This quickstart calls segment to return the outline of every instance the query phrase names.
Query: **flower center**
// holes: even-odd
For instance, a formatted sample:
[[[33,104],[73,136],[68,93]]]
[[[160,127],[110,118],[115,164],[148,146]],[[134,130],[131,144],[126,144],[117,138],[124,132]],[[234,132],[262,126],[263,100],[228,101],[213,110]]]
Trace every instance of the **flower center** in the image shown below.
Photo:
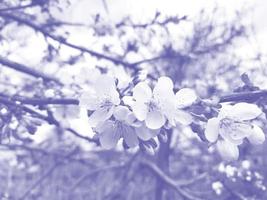
[[[153,99],[151,101],[147,103],[148,107],[148,111],[150,112],[154,111],[158,111],[159,109],[158,103]]]
[[[104,100],[102,101],[104,102],[102,102],[100,107],[102,108],[106,108],[107,109],[112,107],[113,105],[113,104],[110,100],[106,99]]]
[[[251,125],[248,123],[244,121],[241,121],[228,118],[225,118],[221,120],[219,126],[220,130],[220,134],[223,136],[229,135],[232,139],[242,139],[246,137],[248,132],[248,129],[251,129]]]
[[[129,127],[125,122],[117,120],[114,121],[114,126],[116,127],[115,130],[120,136],[120,137],[124,136],[122,135],[127,133],[127,130]]]

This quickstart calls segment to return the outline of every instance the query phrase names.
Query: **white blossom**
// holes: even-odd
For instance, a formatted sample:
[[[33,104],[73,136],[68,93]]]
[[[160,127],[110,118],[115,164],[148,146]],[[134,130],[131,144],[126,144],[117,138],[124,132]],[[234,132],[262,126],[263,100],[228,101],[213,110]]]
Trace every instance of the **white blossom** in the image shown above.
[[[177,122],[187,125],[192,122],[192,116],[188,113],[181,109],[191,105],[197,98],[193,90],[186,88],[182,89],[175,94],[173,90],[174,86],[172,80],[167,77],[160,77],[153,90],[153,92],[146,82],[141,82],[136,85],[133,90],[133,101],[129,104],[138,120],[144,121],[146,126],[150,129],[159,129],[165,124],[167,120],[173,126],[175,126]],[[129,99],[126,100],[129,101]]]
[[[139,125],[141,124],[137,122],[135,117],[131,111],[125,106],[119,106],[117,107],[116,107],[113,114],[115,119],[113,120],[109,120],[101,124],[96,128],[100,135],[99,137],[101,146],[104,148],[109,149],[114,148],[117,144],[118,140],[122,137],[129,148],[134,147],[138,145],[139,143],[135,127],[141,126]]]
[[[216,142],[217,148],[222,157],[226,160],[237,160],[239,156],[239,152],[238,145],[242,144],[244,139],[246,138],[253,144],[262,144],[265,140],[265,135],[261,128],[255,124],[254,124],[249,121],[256,118],[263,113],[257,105],[246,103],[238,103],[234,105],[223,105],[219,112],[218,117],[212,118],[208,120],[207,125],[205,132],[205,136],[209,142],[214,143]]]
[[[115,84],[115,80],[111,77],[107,75],[100,75],[98,78],[91,87],[87,90],[83,92],[79,100],[80,100],[80,106],[84,107],[90,111],[93,111],[89,118],[89,122],[92,127],[96,127],[99,123],[103,122],[109,119],[112,115],[116,106],[120,104],[120,98]]]

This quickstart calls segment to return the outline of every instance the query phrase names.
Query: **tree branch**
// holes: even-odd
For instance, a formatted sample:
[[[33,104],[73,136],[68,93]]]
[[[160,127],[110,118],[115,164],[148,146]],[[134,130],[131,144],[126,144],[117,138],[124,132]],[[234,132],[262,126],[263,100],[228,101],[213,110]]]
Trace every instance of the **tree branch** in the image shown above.
[[[13,102],[12,100],[2,96],[0,96],[0,103],[1,103],[9,107],[17,107],[21,109],[21,110],[34,116],[47,122],[52,125],[54,125],[58,127],[60,127],[60,122],[59,122],[55,119],[53,117],[44,115],[26,106],[19,103]],[[68,131],[79,138],[83,139],[89,142],[92,142],[98,144],[98,140],[81,135],[78,132],[71,128],[64,129]]]
[[[40,32],[41,33],[46,37],[48,37],[58,42],[74,49],[76,49],[82,52],[88,53],[89,54],[100,59],[104,59],[112,62],[115,64],[119,64],[129,68],[133,67],[132,65],[128,63],[123,61],[116,58],[111,57],[106,55],[77,45],[67,42],[68,41],[64,38],[63,37],[54,35],[50,32],[28,20],[22,18],[9,13],[0,13],[0,16],[4,18],[11,19],[18,22],[18,23],[23,24],[30,27],[36,31]]]
[[[31,98],[14,96],[9,98],[13,100],[17,101],[23,104],[34,105],[34,106],[53,105],[76,105],[80,104],[78,99],[70,98],[61,98],[63,99],[57,98]],[[221,95],[219,103],[230,102],[242,101],[249,102],[253,102],[259,99],[260,98],[267,98],[267,90],[259,90],[257,91],[234,93],[227,95],[222,96]]]
[[[39,5],[35,3],[31,3],[26,5],[22,6],[24,5],[16,6],[12,7],[0,8],[0,12],[14,11],[15,10],[23,9],[31,7],[37,6]]]
[[[77,105],[79,104],[79,100],[77,99],[67,98],[63,99],[51,98],[41,98],[43,99],[37,98],[28,98],[15,96],[11,99],[20,102],[23,104],[25,104],[37,106],[52,105]]]
[[[7,59],[0,56],[0,64],[2,64],[2,65],[13,69],[20,72],[27,74],[36,78],[41,78],[45,81],[52,81],[62,85],[59,80],[55,78],[40,72],[26,66],[21,64]]]
[[[267,90],[258,90],[256,91],[244,92],[229,94],[231,95],[226,95],[221,97],[220,100],[221,103],[226,102],[244,101],[249,102],[254,102],[260,98],[267,97]]]
[[[179,194],[188,199],[193,200],[201,200],[201,198],[196,197],[190,194],[186,191],[182,189],[183,186],[187,186],[196,182],[206,177],[206,174],[202,174],[198,176],[191,180],[182,181],[178,181],[174,180],[163,172],[157,165],[151,162],[146,160],[142,160],[140,164],[145,166],[149,168],[152,172],[166,184],[177,191]]]

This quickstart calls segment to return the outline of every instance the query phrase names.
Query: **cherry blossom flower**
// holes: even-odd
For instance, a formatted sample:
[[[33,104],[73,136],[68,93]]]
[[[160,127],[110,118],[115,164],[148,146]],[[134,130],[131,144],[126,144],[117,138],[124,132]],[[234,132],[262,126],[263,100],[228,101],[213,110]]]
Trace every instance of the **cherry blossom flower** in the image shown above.
[[[109,120],[99,125],[96,129],[100,134],[99,139],[100,139],[100,143],[103,148],[110,149],[115,147],[120,138],[123,138],[128,147],[132,148],[133,147],[137,146],[139,143],[138,138],[135,127],[141,126],[140,125],[140,124],[136,119],[133,113],[125,106],[120,106],[116,107],[113,114],[114,118],[114,120]]]
[[[80,98],[80,103],[79,101],[80,106],[85,108],[90,111],[94,111],[93,112],[89,117],[89,122],[92,127],[96,127],[99,123],[103,122],[109,119],[112,115],[116,106],[120,104],[120,99],[119,94],[116,87],[115,80],[111,77],[107,75],[100,75],[98,78],[91,87],[87,90],[83,92]]]
[[[238,103],[234,105],[223,105],[217,117],[208,120],[206,129],[205,134],[207,140],[212,143],[216,143],[218,151],[225,160],[237,160],[239,156],[239,152],[238,145],[242,144],[244,139],[246,138],[253,144],[262,144],[265,140],[265,135],[261,128],[255,124],[253,124],[249,121],[254,119],[263,113],[257,105],[246,103]]]
[[[192,120],[192,116],[188,113],[182,110],[184,108],[191,105],[197,98],[195,94],[192,89],[185,88],[179,91],[175,94],[173,90],[174,85],[171,79],[167,77],[160,77],[152,92],[152,90],[146,82],[141,82],[136,85],[133,90],[133,101],[129,103],[129,98],[126,98],[134,113],[137,119],[141,121],[144,121],[146,126],[150,129],[159,129],[165,124],[167,120],[171,125],[175,126],[177,122],[184,124],[190,124]]]

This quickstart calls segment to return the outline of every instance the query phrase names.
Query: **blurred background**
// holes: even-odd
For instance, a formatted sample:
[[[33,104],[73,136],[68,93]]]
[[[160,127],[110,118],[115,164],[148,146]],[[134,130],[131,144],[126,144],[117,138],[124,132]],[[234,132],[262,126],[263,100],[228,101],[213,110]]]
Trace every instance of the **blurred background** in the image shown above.
[[[170,76],[175,82],[176,88],[193,87],[201,98],[219,97],[238,91],[243,91],[244,80],[239,77],[245,73],[257,89],[267,89],[267,37],[267,21],[265,22],[267,2],[263,0],[251,1],[246,0],[224,1],[202,0],[134,0],[0,0],[0,170],[0,200],[41,200],[45,199],[58,200],[79,199],[94,200],[133,200],[137,199],[148,200],[178,199],[203,200],[223,199],[228,200],[267,200],[266,185],[267,163],[266,144],[256,147],[245,142],[241,147],[241,153],[239,161],[229,163],[223,162],[214,148],[209,148],[203,134],[203,124],[197,123],[189,127],[178,127],[169,134],[165,142],[154,148],[141,151],[137,148],[125,150],[121,143],[113,150],[103,150],[95,138],[94,133],[88,123],[86,110],[79,110],[76,99],[80,96],[82,89],[86,89],[101,72],[111,74],[119,80],[119,87],[123,88],[135,78],[141,70],[147,70],[151,81],[163,75]],[[46,98],[70,99],[47,105]],[[265,127],[265,120],[260,123]]]

